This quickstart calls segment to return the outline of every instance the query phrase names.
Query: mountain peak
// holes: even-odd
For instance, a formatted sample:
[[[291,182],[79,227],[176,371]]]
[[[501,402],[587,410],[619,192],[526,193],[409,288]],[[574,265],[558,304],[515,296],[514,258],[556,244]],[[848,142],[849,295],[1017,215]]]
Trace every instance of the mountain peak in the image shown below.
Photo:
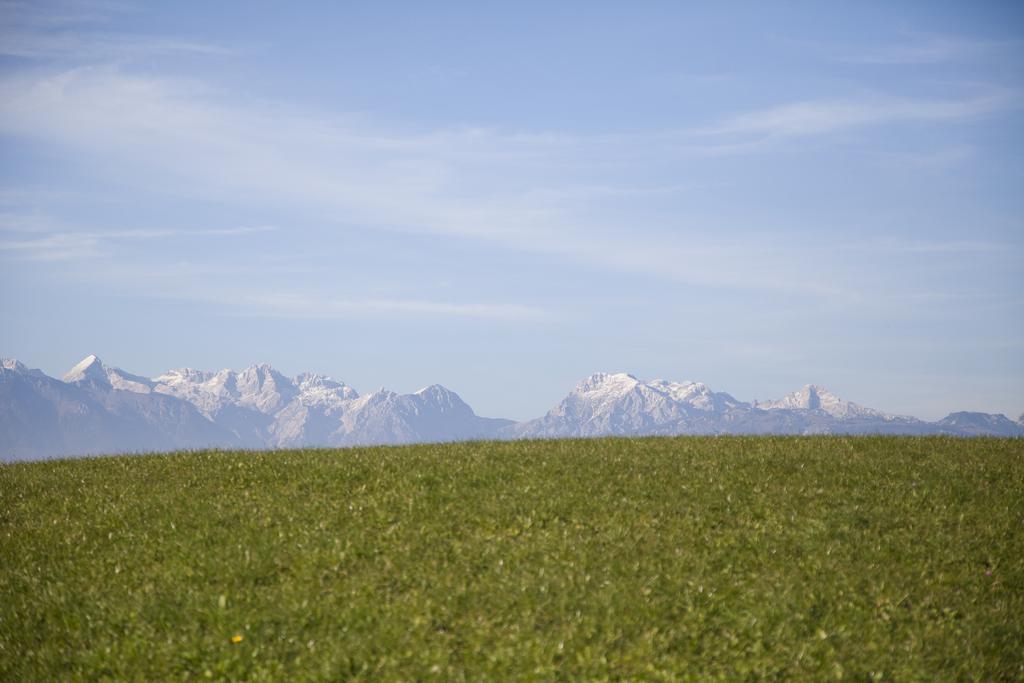
[[[10,358],[2,358],[0,361],[0,367],[5,369],[12,370],[19,372],[25,372],[28,370],[26,366],[16,359]]]
[[[383,387],[358,397],[355,402],[360,407],[371,405],[377,405],[394,401],[400,396],[396,393]]]
[[[47,377],[40,369],[31,369],[16,359],[12,358],[2,358],[0,361],[0,368],[22,375],[37,377]]]
[[[209,380],[215,374],[209,372],[198,370],[188,367],[184,367],[170,370],[152,379],[157,383],[180,382],[202,383]]]
[[[271,364],[264,362],[262,363],[255,363],[250,365],[239,374],[248,374],[246,373],[262,375],[281,375]]]
[[[90,382],[109,387],[110,383],[107,376],[106,370],[102,362],[96,355],[90,354],[68,371],[63,377],[63,381],[68,383],[85,382]]]
[[[820,385],[807,384],[776,401],[751,405],[695,381],[644,380],[628,373],[595,373],[584,380],[541,418],[516,424],[505,420],[481,418],[454,392],[437,383],[404,395],[383,389],[360,397],[353,389],[324,375],[305,373],[289,379],[264,362],[241,371],[208,372],[184,368],[150,379],[106,366],[92,354],[73,367],[60,382],[11,358],[1,361],[0,390],[5,391],[0,423],[13,414],[28,446],[14,454],[20,457],[164,448],[226,446],[237,447],[329,446],[446,441],[477,438],[571,437],[618,435],[734,434],[940,434],[1024,437],[1024,416],[1015,421],[1000,414],[958,412],[935,423],[889,415],[841,399]],[[75,420],[56,424],[53,419],[64,406],[85,406]],[[67,446],[52,443],[51,431]]]
[[[0,369],[12,372],[19,375],[37,377],[47,377],[40,369],[31,369],[16,359],[12,358],[2,358],[0,361]]]
[[[1011,420],[1003,414],[992,414],[968,411],[952,412],[936,424],[952,430],[956,433],[975,435],[1013,436],[1024,436],[1022,432],[1022,425]]]
[[[76,369],[83,369],[97,365],[102,367],[102,361],[94,354],[88,355],[73,368],[72,371]]]
[[[439,384],[432,384],[415,392],[413,395],[439,406],[465,406],[468,410],[468,407],[455,392]]]
[[[821,388],[813,384],[807,384],[799,391],[800,399],[803,403],[805,408],[813,410],[821,409],[823,396],[826,400],[834,398],[836,403],[842,401],[832,394],[827,389]]]
[[[455,393],[442,385],[436,383],[424,387],[413,393],[419,395],[438,395]]]
[[[891,417],[880,411],[851,402],[842,399],[827,389],[816,384],[806,384],[802,388],[787,395],[777,400],[758,403],[756,407],[762,410],[776,410],[780,409],[797,410],[809,410],[820,411],[837,418],[857,418],[866,417],[887,419]]]
[[[130,391],[136,393],[150,393],[156,385],[156,382],[148,378],[129,373],[119,368],[112,368],[106,367],[104,368],[107,379],[113,388],[125,391]]]
[[[311,372],[304,372],[295,376],[293,382],[295,385],[303,389],[321,388],[330,389],[343,389],[352,390],[346,383],[335,379],[329,376]]]
[[[622,372],[614,373],[610,373],[598,372],[591,375],[578,384],[575,389],[575,393],[586,393],[596,391],[627,391],[637,385],[639,381],[634,375]]]
[[[344,383],[333,379],[331,377],[305,371],[294,378],[293,383],[299,393],[300,400],[307,405],[327,405],[335,407],[339,407],[343,402],[358,398],[359,394],[353,389]]]

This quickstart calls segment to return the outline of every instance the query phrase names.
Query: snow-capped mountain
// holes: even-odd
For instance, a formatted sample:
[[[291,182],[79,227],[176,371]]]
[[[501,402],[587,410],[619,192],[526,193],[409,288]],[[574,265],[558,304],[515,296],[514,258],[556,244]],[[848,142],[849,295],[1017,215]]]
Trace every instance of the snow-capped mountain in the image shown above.
[[[894,419],[895,417],[874,409],[864,407],[858,404],[842,400],[837,396],[826,389],[809,384],[777,400],[754,404],[758,409],[765,410],[793,409],[800,410],[817,410],[836,418],[842,419],[853,418],[869,418]]]
[[[253,365],[241,371],[208,372],[184,368],[149,379],[107,365],[91,354],[57,380],[13,360],[5,360],[0,381],[0,458],[49,457],[60,455],[214,447],[254,448],[402,443],[492,438],[512,421],[479,417],[453,392],[437,384],[406,396],[383,390],[362,397],[351,387],[325,376],[305,372],[290,379],[268,365]]]
[[[460,439],[497,437],[500,429],[513,423],[509,420],[478,417],[458,395],[440,385],[433,385],[407,395],[400,395],[383,389],[355,400],[341,418],[342,430],[337,433],[333,443],[348,445],[382,443],[406,443],[448,441],[455,435]]]
[[[197,412],[190,404],[168,397],[129,392],[113,387],[102,364],[95,356],[89,356],[69,371],[62,382],[15,361],[5,360],[0,371],[0,459],[14,459],[22,457],[48,457],[57,455],[166,450],[235,445],[232,437]]]
[[[747,434],[931,434],[1024,436],[1024,415],[1016,423],[1002,415],[956,412],[935,423],[889,414],[843,400],[820,386],[808,385],[775,401],[748,403],[694,381],[642,380],[625,373],[597,373],[580,382],[561,402],[542,417],[522,423],[479,417],[457,394],[437,384],[404,396],[382,389],[362,396],[343,382],[308,372],[289,378],[266,364],[213,372],[182,368],[149,379],[102,363],[96,356],[88,356],[57,380],[10,358],[0,363],[0,460],[188,448],[261,448],[307,446],[338,446],[449,441],[482,438],[584,437],[610,435]]]
[[[562,402],[542,417],[507,428],[503,433],[511,437],[527,438],[611,435],[754,434],[923,434],[956,433],[956,429],[911,418],[891,415],[844,400],[821,387],[809,385],[777,400],[753,404],[740,401],[725,392],[716,392],[699,382],[642,381],[631,375],[598,373],[579,383]],[[982,433],[965,430],[964,434]]]
[[[690,424],[692,428],[678,433],[716,433],[708,419],[726,414],[743,404],[727,394],[713,392],[706,385],[696,382],[642,381],[627,373],[596,373],[578,384],[566,398],[543,417],[517,425],[507,430],[507,434],[523,437],[555,436],[559,437],[658,433],[670,425]]]
[[[170,371],[152,379],[152,391],[175,397],[190,403],[209,419],[229,430],[245,445],[255,447],[318,444],[327,444],[326,437],[336,428],[338,419],[345,406],[358,396],[354,390],[340,382],[308,373],[292,378],[285,377],[267,364],[251,366],[240,372],[225,369],[215,373],[199,371],[187,368]]]
[[[231,430],[241,439],[248,442],[255,436],[269,446],[338,445],[451,440],[495,436],[497,430],[510,422],[480,418],[453,392],[437,384],[410,395],[400,395],[383,389],[363,397],[344,383],[313,373],[303,373],[293,378],[286,377],[267,364],[251,366],[240,372],[225,370],[213,374],[187,369],[168,372],[154,379],[153,391],[171,395],[193,404],[211,420]]]

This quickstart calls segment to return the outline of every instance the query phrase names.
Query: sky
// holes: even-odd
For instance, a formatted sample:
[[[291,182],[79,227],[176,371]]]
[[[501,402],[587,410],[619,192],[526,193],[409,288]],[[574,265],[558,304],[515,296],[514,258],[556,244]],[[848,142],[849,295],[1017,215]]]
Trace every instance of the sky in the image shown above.
[[[478,3],[48,2],[0,2],[0,353],[58,376],[90,352],[127,371],[152,376],[175,367],[217,369],[267,361],[286,374],[320,371],[366,392],[383,386],[404,393],[437,382],[458,392],[480,415],[525,419],[540,416],[593,371],[626,371],[645,379],[698,380],[743,400],[773,399],[811,382],[868,407],[934,420],[956,409],[1022,414],[1024,398],[1024,4],[1014,2]]]

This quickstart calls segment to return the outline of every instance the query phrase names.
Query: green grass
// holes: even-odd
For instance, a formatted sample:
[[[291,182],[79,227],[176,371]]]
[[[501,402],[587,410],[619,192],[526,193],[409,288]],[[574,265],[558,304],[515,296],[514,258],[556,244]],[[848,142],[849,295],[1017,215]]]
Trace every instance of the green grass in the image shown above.
[[[683,680],[780,678],[874,680],[1024,680],[1024,441],[988,438],[809,438],[671,438],[495,443],[261,453],[193,453],[3,465],[0,470],[0,675],[5,680],[219,678],[252,680],[609,679]]]

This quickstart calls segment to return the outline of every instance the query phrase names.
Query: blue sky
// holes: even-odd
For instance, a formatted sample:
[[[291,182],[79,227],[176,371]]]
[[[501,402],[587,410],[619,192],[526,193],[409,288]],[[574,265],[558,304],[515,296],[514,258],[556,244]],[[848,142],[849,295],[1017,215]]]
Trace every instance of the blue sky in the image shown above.
[[[57,375],[89,352],[133,372],[153,375],[171,367],[236,368],[266,360],[288,374],[309,370],[329,374],[367,392],[381,386],[407,392],[437,381],[459,392],[480,414],[518,418],[539,416],[591,371],[629,371],[643,378],[698,379],[745,400],[774,398],[811,381],[868,406],[933,419],[960,408],[1020,415],[1024,405],[1024,5],[1016,3],[666,3],[307,3],[297,10],[283,3],[3,2],[0,13],[0,352]]]

